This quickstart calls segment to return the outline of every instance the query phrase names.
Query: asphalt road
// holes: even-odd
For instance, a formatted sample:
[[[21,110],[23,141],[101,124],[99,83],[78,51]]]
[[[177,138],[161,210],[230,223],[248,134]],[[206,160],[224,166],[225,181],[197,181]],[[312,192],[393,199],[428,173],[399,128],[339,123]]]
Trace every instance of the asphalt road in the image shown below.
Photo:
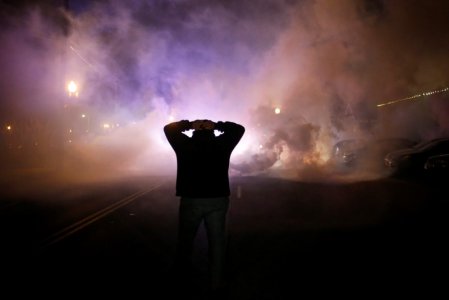
[[[447,218],[449,197],[445,183],[433,184],[420,182],[389,179],[359,182],[324,183],[320,182],[305,182],[265,177],[233,177],[231,182],[232,192],[228,223],[228,276],[230,284],[229,299],[296,299],[312,294],[317,297],[323,294],[337,296],[353,294],[362,298],[375,295],[382,296],[426,295],[447,293],[448,248],[446,244],[448,224]],[[207,277],[207,242],[204,230],[199,231],[195,252],[196,271],[190,279],[190,291],[179,291],[172,278],[171,267],[175,246],[178,200],[174,195],[174,179],[170,177],[135,177],[92,183],[58,184],[38,181],[19,188],[10,182],[2,184],[3,194],[0,209],[3,273],[2,287],[4,292],[18,282],[21,288],[13,288],[16,295],[32,290],[35,295],[56,296],[62,292],[72,295],[123,295],[129,298],[165,299],[177,292],[183,295],[182,299],[203,299]]]

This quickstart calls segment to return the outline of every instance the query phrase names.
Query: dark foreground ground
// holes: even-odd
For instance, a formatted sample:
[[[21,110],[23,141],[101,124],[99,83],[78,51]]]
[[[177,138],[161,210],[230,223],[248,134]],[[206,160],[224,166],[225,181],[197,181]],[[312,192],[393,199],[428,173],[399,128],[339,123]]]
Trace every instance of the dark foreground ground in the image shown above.
[[[237,177],[232,179],[232,193],[228,224],[229,239],[228,256],[229,299],[284,299],[317,298],[323,295],[335,297],[407,297],[411,296],[431,298],[435,295],[445,299],[448,292],[448,194],[445,182],[429,183],[389,179],[351,183],[332,183],[300,182],[273,178],[253,177]],[[174,195],[174,182],[171,178],[160,187],[51,246],[44,249],[35,246],[39,234],[53,222],[62,211],[75,211],[78,203],[120,194],[126,195],[154,181],[147,177],[120,182],[52,188],[42,192],[22,197],[16,210],[1,210],[2,224],[2,291],[18,297],[25,293],[37,296],[64,298],[73,297],[123,297],[133,299],[204,299],[207,276],[207,242],[203,229],[199,233],[195,253],[195,272],[187,280],[189,289],[182,289],[175,283],[171,269],[176,231],[177,199]],[[60,204],[64,200],[73,204],[65,206]]]

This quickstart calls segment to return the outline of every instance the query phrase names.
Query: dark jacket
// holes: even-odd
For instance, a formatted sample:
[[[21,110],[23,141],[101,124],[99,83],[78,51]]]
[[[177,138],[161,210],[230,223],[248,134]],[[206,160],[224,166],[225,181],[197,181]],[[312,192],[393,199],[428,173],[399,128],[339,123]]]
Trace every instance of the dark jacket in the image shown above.
[[[177,169],[176,196],[198,198],[223,197],[230,195],[229,178],[228,176],[230,157],[233,150],[240,140],[244,133],[245,128],[238,124],[230,122],[219,122],[215,123],[215,129],[223,133],[216,137],[211,130],[207,130],[195,131],[191,138],[181,132],[191,129],[191,123],[188,121],[180,121],[168,124],[164,127],[164,131],[167,138],[176,153],[177,161]]]

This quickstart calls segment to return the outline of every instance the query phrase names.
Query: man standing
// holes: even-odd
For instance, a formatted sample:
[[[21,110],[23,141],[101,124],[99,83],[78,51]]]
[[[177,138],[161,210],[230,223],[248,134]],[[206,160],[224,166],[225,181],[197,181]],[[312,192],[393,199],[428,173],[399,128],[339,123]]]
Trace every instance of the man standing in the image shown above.
[[[177,165],[176,196],[180,197],[176,266],[181,270],[190,270],[194,241],[200,225],[204,220],[208,241],[209,264],[210,274],[210,286],[212,290],[218,290],[224,287],[225,283],[224,272],[225,264],[226,234],[225,230],[226,216],[228,210],[230,192],[228,171],[231,153],[244,134],[245,128],[238,124],[231,122],[215,122],[208,120],[196,120],[192,122],[185,120],[168,124],[164,128],[165,135],[176,153]],[[190,129],[194,130],[191,138],[182,133]],[[215,129],[221,133],[217,137],[214,133]]]

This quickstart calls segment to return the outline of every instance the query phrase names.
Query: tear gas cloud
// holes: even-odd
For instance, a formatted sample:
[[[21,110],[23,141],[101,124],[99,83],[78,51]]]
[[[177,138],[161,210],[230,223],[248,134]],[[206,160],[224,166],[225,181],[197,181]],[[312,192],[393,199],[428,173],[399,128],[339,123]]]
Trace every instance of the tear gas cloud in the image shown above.
[[[12,165],[25,159],[19,153],[26,153],[28,165],[60,167],[73,176],[89,174],[93,177],[115,173],[171,174],[175,169],[175,157],[163,134],[162,127],[171,120],[194,119],[228,120],[240,123],[248,129],[233,154],[231,173],[244,174],[270,173],[304,179],[323,174],[334,144],[341,139],[399,137],[420,140],[449,135],[447,92],[380,108],[377,104],[426,91],[444,88],[449,84],[448,31],[449,4],[445,1],[394,1],[371,0],[359,1],[290,0],[230,1],[179,0],[165,1],[93,1],[82,7],[72,0],[69,7],[31,5],[14,9],[4,4],[1,35],[0,75],[1,119],[3,126],[2,147]],[[69,96],[66,86],[72,79],[77,85]]]

